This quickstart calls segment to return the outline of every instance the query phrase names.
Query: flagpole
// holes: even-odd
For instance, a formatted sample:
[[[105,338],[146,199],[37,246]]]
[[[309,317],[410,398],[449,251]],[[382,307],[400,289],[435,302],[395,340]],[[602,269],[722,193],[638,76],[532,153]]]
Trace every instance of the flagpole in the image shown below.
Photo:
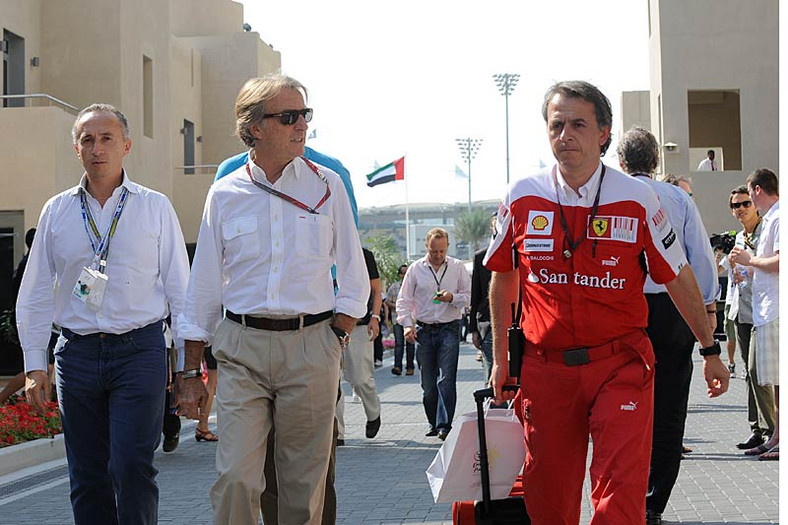
[[[409,216],[408,193],[408,177],[405,173],[405,204],[406,222],[405,226],[406,232],[406,261],[409,265],[411,259],[410,254],[410,243],[409,220]]]

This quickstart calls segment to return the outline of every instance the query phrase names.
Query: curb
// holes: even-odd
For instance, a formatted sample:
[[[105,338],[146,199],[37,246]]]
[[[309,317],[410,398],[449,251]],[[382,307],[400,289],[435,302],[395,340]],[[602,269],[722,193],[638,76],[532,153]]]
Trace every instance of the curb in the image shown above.
[[[28,467],[35,466],[42,463],[65,458],[65,450],[63,434],[58,434],[51,438],[43,438],[0,449],[0,476],[7,475]]]

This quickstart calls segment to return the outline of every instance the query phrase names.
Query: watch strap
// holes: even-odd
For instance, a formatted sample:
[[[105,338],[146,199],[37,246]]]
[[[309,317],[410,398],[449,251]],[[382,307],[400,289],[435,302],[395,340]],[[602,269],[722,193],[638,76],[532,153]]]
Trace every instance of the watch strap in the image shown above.
[[[708,356],[721,355],[721,349],[719,341],[715,340],[713,345],[708,347],[702,347],[699,351],[700,355],[704,357]]]
[[[182,378],[185,379],[193,378],[198,377],[202,377],[202,372],[200,368],[196,368],[194,369],[186,370],[182,372]]]

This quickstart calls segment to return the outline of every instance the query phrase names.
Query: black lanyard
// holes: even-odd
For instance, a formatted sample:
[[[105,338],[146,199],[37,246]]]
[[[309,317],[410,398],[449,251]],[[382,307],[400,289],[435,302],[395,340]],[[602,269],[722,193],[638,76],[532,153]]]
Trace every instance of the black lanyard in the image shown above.
[[[428,267],[435,281],[437,286],[437,290],[440,291],[440,286],[448,268],[448,264],[444,262],[445,265],[442,273],[440,279],[438,279],[436,272],[432,269],[432,265],[428,262]]]
[[[302,158],[307,165],[326,185],[326,192],[317,205],[313,208],[290,196],[271,187],[261,183],[254,179],[251,172],[250,167],[251,160],[247,161],[246,168],[249,177],[252,183],[259,188],[294,205],[311,214],[318,214],[317,209],[321,207],[327,200],[331,194],[328,182],[326,178],[313,163],[303,157]]]
[[[585,227],[582,235],[576,240],[573,239],[566,220],[562,205],[560,201],[559,190],[557,179],[556,169],[555,166],[553,171],[557,202],[559,209],[561,225],[564,234],[564,238],[569,244],[569,248],[564,249],[562,253],[564,258],[568,259],[572,257],[573,252],[587,236],[587,226]],[[596,216],[601,193],[601,188],[605,173],[605,164],[602,165],[599,183],[595,197],[590,220],[592,224]],[[595,251],[597,240],[594,240],[592,247],[592,256],[595,256]]]

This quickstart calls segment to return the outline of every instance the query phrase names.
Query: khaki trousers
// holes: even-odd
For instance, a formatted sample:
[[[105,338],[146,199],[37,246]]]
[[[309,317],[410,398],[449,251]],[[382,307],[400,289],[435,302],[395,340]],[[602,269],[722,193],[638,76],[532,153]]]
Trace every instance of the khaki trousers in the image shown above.
[[[269,432],[274,427],[277,435],[274,451],[279,496],[278,511],[280,524],[320,524],[326,478],[331,449],[341,349],[328,320],[297,331],[272,332],[245,327],[225,319],[217,328],[212,350],[218,364],[218,378],[216,398],[217,420],[222,436],[217,449],[216,463],[218,478],[210,490],[215,525],[257,525],[260,513],[260,496],[264,488],[263,471]]]
[[[381,411],[379,398],[374,377],[374,345],[367,331],[367,325],[358,325],[352,330],[350,342],[342,355],[342,366],[344,378],[353,388],[360,398],[368,421],[373,421],[379,417]],[[345,439],[344,408],[344,396],[340,396],[336,409],[338,424],[338,439]]]

